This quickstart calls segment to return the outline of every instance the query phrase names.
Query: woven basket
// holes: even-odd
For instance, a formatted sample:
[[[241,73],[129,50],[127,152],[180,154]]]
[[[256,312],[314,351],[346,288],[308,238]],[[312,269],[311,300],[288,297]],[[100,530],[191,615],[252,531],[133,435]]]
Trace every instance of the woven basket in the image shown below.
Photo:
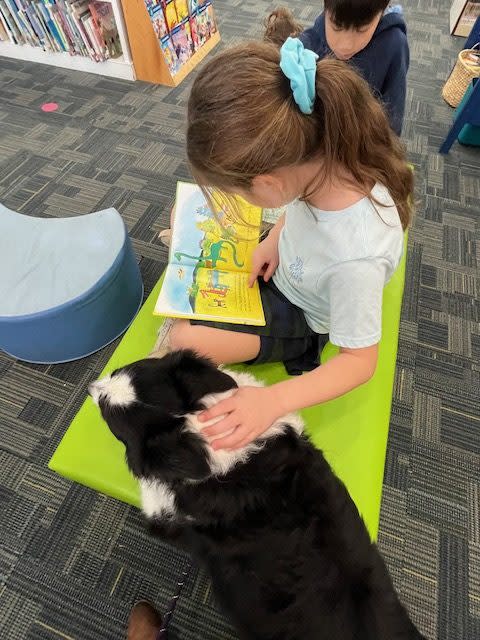
[[[472,64],[467,64],[468,54],[475,53],[479,53],[479,44],[475,45],[473,49],[467,49],[460,52],[456,64],[443,88],[442,95],[445,101],[452,107],[458,107],[463,97],[471,82],[475,78],[480,77],[480,65]]]

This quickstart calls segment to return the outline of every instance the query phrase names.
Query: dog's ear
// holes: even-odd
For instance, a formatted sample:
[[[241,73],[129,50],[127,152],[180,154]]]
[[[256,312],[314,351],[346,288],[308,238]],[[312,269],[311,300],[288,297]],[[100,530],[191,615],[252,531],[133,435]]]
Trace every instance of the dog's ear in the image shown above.
[[[181,390],[184,397],[192,400],[192,404],[189,408],[189,411],[198,409],[198,401],[207,395],[214,393],[221,393],[227,391],[236,387],[237,385],[233,378],[226,373],[222,371],[208,359],[199,356],[191,350],[183,350],[171,354],[172,380],[174,380],[176,390]]]
[[[202,438],[197,434],[185,431],[183,427],[184,417],[179,418],[163,416],[158,424],[149,426],[143,444],[142,459],[143,471],[141,475],[148,477],[153,476],[161,477],[164,481],[189,480],[201,480],[207,478],[211,473],[207,448]]]

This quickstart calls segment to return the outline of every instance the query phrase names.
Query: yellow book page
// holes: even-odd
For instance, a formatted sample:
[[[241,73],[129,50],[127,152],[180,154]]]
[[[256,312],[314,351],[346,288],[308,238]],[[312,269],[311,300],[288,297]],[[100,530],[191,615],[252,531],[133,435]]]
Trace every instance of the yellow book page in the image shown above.
[[[216,191],[212,193],[211,203],[207,203],[203,194],[198,186],[192,184],[178,182],[175,217],[170,254],[170,263],[181,265],[196,265],[200,267],[247,273],[251,271],[253,253],[259,241],[262,210],[251,205],[238,196],[226,196]]]
[[[211,269],[200,267],[180,267],[171,263],[167,269],[161,292],[155,308],[154,314],[180,318],[191,318],[240,324],[262,326],[266,325],[261,299],[257,281],[252,288],[248,287],[249,274],[240,272]]]
[[[214,315],[216,319],[236,323],[253,324],[264,326],[265,321],[258,284],[251,288],[248,287],[249,274],[246,273],[213,269],[198,269],[196,276],[194,308],[196,317],[206,317]]]

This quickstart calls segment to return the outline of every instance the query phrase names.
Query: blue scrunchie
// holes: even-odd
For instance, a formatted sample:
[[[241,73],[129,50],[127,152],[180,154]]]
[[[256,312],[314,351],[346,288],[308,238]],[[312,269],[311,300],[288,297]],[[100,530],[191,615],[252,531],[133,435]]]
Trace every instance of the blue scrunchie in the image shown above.
[[[316,92],[315,87],[316,63],[319,57],[314,52],[304,48],[303,43],[297,38],[289,37],[281,48],[280,57],[280,67],[285,76],[290,80],[290,84],[294,99],[301,112],[305,114],[311,114],[313,110]]]

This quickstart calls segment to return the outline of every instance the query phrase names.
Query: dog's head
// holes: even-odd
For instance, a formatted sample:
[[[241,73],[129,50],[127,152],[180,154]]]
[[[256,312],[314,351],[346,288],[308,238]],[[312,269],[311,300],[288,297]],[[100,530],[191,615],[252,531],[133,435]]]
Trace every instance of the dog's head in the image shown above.
[[[213,474],[211,451],[198,425],[194,428],[192,416],[205,407],[205,398],[231,392],[237,385],[231,376],[215,367],[211,362],[188,351],[178,351],[160,359],[151,358],[132,363],[89,385],[89,393],[100,409],[103,417],[114,436],[125,444],[128,465],[135,476],[146,479],[156,479],[168,482],[179,480],[203,480]]]

